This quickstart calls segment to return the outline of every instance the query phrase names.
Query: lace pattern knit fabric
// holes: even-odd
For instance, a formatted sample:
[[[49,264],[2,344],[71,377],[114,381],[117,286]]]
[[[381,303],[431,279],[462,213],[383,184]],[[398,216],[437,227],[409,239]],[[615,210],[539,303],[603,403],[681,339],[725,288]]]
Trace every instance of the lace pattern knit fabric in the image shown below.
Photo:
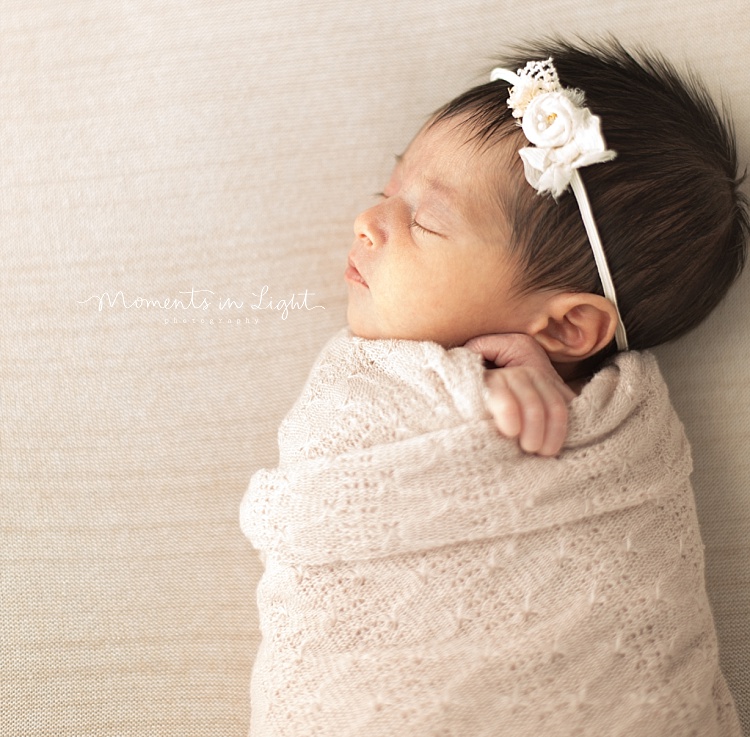
[[[240,510],[243,529],[263,558],[266,568],[257,591],[262,641],[252,675],[252,737],[390,737],[409,734],[440,737],[591,735],[741,737],[735,706],[719,668],[714,624],[704,585],[703,551],[690,483],[691,462],[688,444],[652,354],[625,353],[596,375],[572,404],[569,437],[559,459],[529,456],[499,436],[484,406],[481,357],[462,347],[447,351],[433,342],[356,339],[344,328],[322,349],[300,397],[279,428],[280,466],[254,474]]]

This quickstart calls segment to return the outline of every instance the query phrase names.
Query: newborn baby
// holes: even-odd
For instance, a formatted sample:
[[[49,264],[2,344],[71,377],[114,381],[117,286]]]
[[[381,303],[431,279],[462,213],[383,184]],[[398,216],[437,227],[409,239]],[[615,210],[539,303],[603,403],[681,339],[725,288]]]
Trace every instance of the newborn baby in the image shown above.
[[[279,429],[279,467],[257,471],[242,502],[242,526],[266,565],[257,591],[262,640],[253,672],[251,730],[253,737],[439,735],[443,737],[574,735],[741,737],[736,709],[719,666],[714,624],[705,589],[702,546],[690,482],[691,452],[653,355],[643,350],[687,330],[708,314],[741,268],[747,227],[729,129],[703,91],[680,81],[668,64],[652,59],[637,60],[618,46],[595,48],[555,44],[495,71],[492,82],[469,91],[434,114],[399,158],[381,201],[358,216],[346,276],[349,292],[348,324],[324,345],[302,392]],[[485,360],[498,365],[485,384]]]

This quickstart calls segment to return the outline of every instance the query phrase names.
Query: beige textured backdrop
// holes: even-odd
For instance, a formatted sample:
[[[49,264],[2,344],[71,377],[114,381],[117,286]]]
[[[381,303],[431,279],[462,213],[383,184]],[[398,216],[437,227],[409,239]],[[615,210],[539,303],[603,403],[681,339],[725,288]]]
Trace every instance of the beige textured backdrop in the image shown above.
[[[567,34],[614,32],[627,42],[645,42],[695,66],[733,101],[744,161],[750,161],[750,5],[744,0],[638,0],[608,3],[579,0],[385,0],[379,3],[325,0],[315,3],[214,0],[0,0],[0,305],[1,451],[0,464],[0,735],[234,737],[247,733],[247,686],[257,640],[254,591],[260,566],[238,528],[238,505],[252,471],[276,462],[275,429],[296,395],[320,346],[345,320],[346,289],[342,276],[354,215],[382,185],[394,152],[402,150],[427,113],[463,89],[484,80],[493,52],[512,39],[555,31]],[[750,274],[719,313],[692,338],[660,351],[676,403],[694,443],[697,497],[707,551],[707,575],[721,640],[723,665],[747,726],[750,722],[749,414]],[[308,290],[308,310],[253,310],[264,287],[274,303]],[[190,297],[207,308],[161,309],[134,300]],[[220,307],[226,297],[245,303],[241,308]],[[113,306],[97,297],[122,293]]]

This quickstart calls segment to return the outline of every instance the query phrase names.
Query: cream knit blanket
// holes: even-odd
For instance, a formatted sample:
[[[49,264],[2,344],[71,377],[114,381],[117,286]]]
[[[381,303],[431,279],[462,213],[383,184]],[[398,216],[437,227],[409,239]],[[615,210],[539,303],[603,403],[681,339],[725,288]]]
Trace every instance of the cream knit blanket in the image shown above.
[[[462,347],[447,351],[433,342],[360,339],[343,329],[322,349],[302,393],[279,429],[280,467],[255,473],[241,507],[242,528],[262,556],[266,568],[257,591],[262,641],[252,676],[252,737],[563,736],[740,737],[734,704],[718,665],[714,623],[705,590],[703,551],[690,483],[691,452],[652,354],[628,352],[597,374],[572,403],[569,438],[559,459],[528,456],[498,434],[483,402],[482,358]]]

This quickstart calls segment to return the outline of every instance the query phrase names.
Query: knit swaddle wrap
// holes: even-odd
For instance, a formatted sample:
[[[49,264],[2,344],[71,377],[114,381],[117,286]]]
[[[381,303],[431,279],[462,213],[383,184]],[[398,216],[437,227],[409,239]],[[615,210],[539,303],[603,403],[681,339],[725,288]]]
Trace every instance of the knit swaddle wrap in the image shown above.
[[[652,354],[625,353],[595,376],[571,405],[569,437],[559,459],[528,456],[498,434],[484,404],[482,358],[465,348],[446,350],[432,342],[360,339],[343,329],[322,349],[301,395],[279,428],[280,467],[254,474],[240,510],[243,530],[261,554],[266,567],[257,592],[262,640],[253,673],[251,727],[252,737],[343,737],[547,735],[740,736],[735,707],[719,668],[713,620],[704,586],[703,552],[689,479],[691,464],[688,444]]]

